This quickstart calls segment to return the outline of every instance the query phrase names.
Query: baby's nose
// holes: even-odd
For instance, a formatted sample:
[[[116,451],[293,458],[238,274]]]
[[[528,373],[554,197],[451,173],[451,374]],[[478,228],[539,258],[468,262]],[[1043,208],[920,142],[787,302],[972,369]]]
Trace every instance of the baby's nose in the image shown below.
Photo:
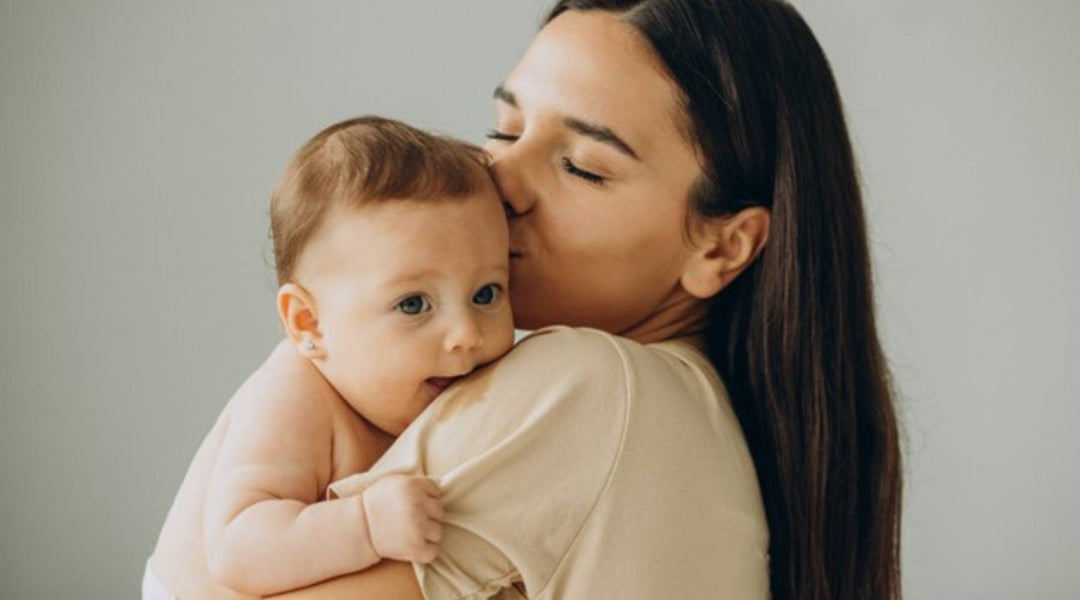
[[[483,338],[479,328],[473,319],[469,317],[461,317],[454,321],[447,332],[444,345],[446,351],[451,353],[460,352],[469,352],[482,345]]]

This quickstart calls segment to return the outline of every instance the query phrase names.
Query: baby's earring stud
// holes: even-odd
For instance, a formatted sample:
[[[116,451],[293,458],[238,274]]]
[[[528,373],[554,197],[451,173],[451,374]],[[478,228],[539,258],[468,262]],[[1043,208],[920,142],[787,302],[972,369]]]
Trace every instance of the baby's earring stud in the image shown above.
[[[314,352],[317,348],[315,343],[314,341],[310,339],[306,341],[305,345],[305,349],[310,352]]]

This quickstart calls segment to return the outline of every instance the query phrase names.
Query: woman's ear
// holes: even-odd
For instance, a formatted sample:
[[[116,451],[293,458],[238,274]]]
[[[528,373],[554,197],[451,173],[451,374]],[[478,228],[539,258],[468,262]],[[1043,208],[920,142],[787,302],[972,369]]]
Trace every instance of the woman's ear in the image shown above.
[[[317,308],[313,296],[303,287],[294,283],[285,283],[279,289],[277,295],[277,305],[280,319],[286,334],[299,353],[310,359],[323,358],[326,350],[322,347]]]
[[[769,210],[761,206],[744,209],[732,215],[713,219],[698,218],[693,235],[694,250],[685,267],[680,283],[685,290],[695,297],[705,299],[716,295],[730,283],[757,258],[768,240],[771,217]]]

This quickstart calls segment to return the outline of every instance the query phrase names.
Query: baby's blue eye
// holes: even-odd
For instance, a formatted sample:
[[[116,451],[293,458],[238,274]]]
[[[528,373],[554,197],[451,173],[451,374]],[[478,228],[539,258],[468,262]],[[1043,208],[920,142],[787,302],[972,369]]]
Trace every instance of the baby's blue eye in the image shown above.
[[[495,284],[488,284],[479,290],[473,297],[473,303],[480,305],[489,305],[494,303],[500,290],[499,286]]]
[[[431,309],[430,301],[423,296],[415,295],[407,298],[398,303],[397,308],[403,313],[409,315],[418,315]]]

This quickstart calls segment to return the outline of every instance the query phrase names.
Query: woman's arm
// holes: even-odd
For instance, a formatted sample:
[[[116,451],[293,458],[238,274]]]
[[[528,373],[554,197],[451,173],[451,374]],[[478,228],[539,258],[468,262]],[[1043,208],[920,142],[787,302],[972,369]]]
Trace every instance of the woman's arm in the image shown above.
[[[271,597],[276,600],[424,600],[411,565],[403,562],[385,560],[366,570],[320,583],[313,586]]]

